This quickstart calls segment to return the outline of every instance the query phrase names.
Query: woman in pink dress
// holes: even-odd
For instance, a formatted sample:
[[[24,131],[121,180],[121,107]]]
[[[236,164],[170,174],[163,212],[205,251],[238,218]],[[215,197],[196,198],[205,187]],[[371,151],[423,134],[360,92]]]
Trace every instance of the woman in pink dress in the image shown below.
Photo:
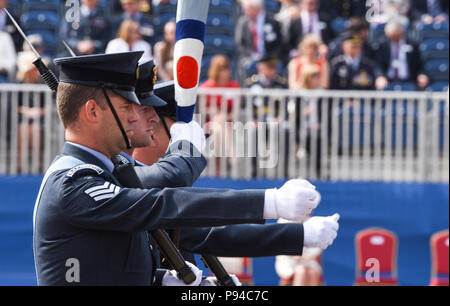
[[[300,56],[294,58],[290,61],[288,66],[289,78],[289,88],[295,90],[301,89],[300,82],[300,78],[303,67],[307,65],[316,65],[319,69],[320,87],[326,90],[329,86],[329,64],[326,58],[328,50],[327,46],[323,44],[320,38],[317,35],[311,34],[304,37],[304,38],[299,45]]]

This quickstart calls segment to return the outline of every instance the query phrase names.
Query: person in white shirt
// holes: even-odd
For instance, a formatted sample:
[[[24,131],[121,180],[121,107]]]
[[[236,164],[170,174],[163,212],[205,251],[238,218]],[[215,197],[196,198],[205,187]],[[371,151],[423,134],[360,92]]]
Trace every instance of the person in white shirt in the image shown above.
[[[172,80],[174,79],[173,72],[173,61],[174,49],[176,34],[176,23],[173,19],[164,25],[163,35],[163,39],[155,44],[154,51],[154,59],[158,66],[158,79],[163,82]]]
[[[16,62],[16,53],[13,40],[9,34],[0,30],[0,82],[5,82],[12,78],[14,74]]]
[[[429,83],[429,77],[423,72],[424,64],[421,58],[418,45],[413,42],[407,40],[405,26],[400,22],[396,20],[392,20],[386,24],[385,31],[385,40],[380,43],[376,53],[377,66],[381,71],[381,75],[376,80],[376,89],[383,90],[391,83],[412,83],[416,85],[418,89],[424,89]]]
[[[128,19],[129,20],[124,20],[121,24],[116,38],[112,40],[108,43],[106,48],[105,53],[118,53],[130,51],[145,51],[140,61],[144,61],[152,59],[152,48],[150,44],[142,39],[140,32],[140,26],[138,22]]]

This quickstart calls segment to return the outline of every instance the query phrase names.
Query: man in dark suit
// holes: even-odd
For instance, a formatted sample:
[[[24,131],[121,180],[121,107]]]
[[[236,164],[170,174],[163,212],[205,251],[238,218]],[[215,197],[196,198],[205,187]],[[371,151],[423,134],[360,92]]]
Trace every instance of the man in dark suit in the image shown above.
[[[393,20],[388,23],[385,28],[386,40],[379,45],[379,49],[376,52],[376,57],[377,67],[380,71],[381,75],[376,79],[376,88],[382,90],[392,82],[408,82],[416,84],[418,88],[423,89],[429,84],[429,78],[423,72],[423,63],[421,59],[418,46],[408,41],[405,37],[405,31],[404,27],[400,22]]]
[[[243,0],[242,4],[244,15],[239,18],[236,25],[235,34],[235,42],[237,49],[237,55],[239,71],[239,78],[242,82],[247,76],[247,70],[255,66],[256,62],[265,55],[280,56],[283,49],[280,25],[272,16],[268,15],[264,9],[264,4],[262,0]]]
[[[86,55],[98,53],[104,53],[106,45],[112,37],[112,29],[111,24],[106,13],[99,5],[99,0],[82,0],[82,4],[80,8],[80,22],[77,27],[72,23],[64,21],[62,22],[61,35],[73,50],[76,50],[78,55]]]
[[[448,21],[449,9],[449,0],[411,0],[410,14],[410,18],[415,21],[421,21],[427,24],[430,24],[434,22],[439,23],[446,21]]]
[[[291,21],[288,32],[287,47],[288,53],[290,53],[297,50],[299,44],[305,35],[310,34],[315,34],[319,36],[326,45],[334,37],[330,24],[330,16],[324,12],[319,11],[320,1],[318,0],[301,0],[299,3],[300,13],[299,17]],[[326,5],[325,1],[323,4]]]
[[[375,81],[376,71],[374,62],[362,55],[362,47],[363,41],[359,36],[349,33],[343,40],[342,46],[343,54],[332,59],[330,66],[330,89],[347,90],[373,90],[375,87]]]
[[[15,48],[18,52],[22,50],[22,47],[23,39],[19,32],[18,32],[16,27],[14,26],[12,22],[8,17],[6,13],[3,9],[8,7],[9,1],[7,0],[0,0],[0,31],[8,32],[13,40]],[[20,19],[16,17],[12,11],[9,11],[18,23]]]

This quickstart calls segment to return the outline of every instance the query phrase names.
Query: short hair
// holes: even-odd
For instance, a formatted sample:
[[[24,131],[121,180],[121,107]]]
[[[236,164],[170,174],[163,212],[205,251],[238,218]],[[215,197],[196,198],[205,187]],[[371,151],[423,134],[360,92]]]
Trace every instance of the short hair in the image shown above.
[[[264,1],[262,0],[243,0],[243,2],[242,2],[244,5],[258,7],[263,7],[264,5]]]
[[[354,17],[350,18],[347,24],[346,30],[350,32],[359,32],[363,30],[367,30],[370,28],[370,24],[363,18],[359,17]]]
[[[131,19],[125,19],[120,25],[117,35],[118,38],[122,38],[125,42],[130,43],[131,41],[131,34],[134,26],[139,28],[139,23]]]
[[[230,64],[228,59],[226,56],[222,55],[215,55],[211,60],[210,66],[208,71],[208,75],[209,79],[217,83],[219,77],[219,73],[221,69],[226,68],[230,68]]]
[[[78,119],[81,108],[88,100],[95,100],[101,109],[105,110],[107,107],[105,99],[101,89],[97,87],[94,87],[61,82],[58,87],[57,92],[57,106],[58,114],[65,129],[75,123]]]
[[[395,32],[400,30],[403,31],[405,30],[405,27],[403,23],[399,21],[395,20],[392,20],[388,22],[385,27],[385,33],[387,34]]]

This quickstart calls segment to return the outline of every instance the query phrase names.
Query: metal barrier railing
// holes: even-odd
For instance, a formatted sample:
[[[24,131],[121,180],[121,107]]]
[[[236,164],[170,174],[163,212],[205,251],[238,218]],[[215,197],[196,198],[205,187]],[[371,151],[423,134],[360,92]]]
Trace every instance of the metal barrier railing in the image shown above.
[[[209,161],[203,176],[239,178],[276,178],[280,179],[300,177],[312,180],[355,181],[449,182],[449,102],[447,93],[414,92],[301,91],[279,90],[222,89],[202,89],[200,89],[195,118],[209,135],[205,155]],[[43,85],[1,84],[0,89],[0,175],[37,174],[43,173],[61,148],[64,141],[64,131],[57,115],[54,95]]]
[[[0,174],[12,175],[25,174],[42,174],[48,167],[61,148],[64,141],[64,131],[58,117],[56,107],[54,94],[43,85],[0,84]]]

